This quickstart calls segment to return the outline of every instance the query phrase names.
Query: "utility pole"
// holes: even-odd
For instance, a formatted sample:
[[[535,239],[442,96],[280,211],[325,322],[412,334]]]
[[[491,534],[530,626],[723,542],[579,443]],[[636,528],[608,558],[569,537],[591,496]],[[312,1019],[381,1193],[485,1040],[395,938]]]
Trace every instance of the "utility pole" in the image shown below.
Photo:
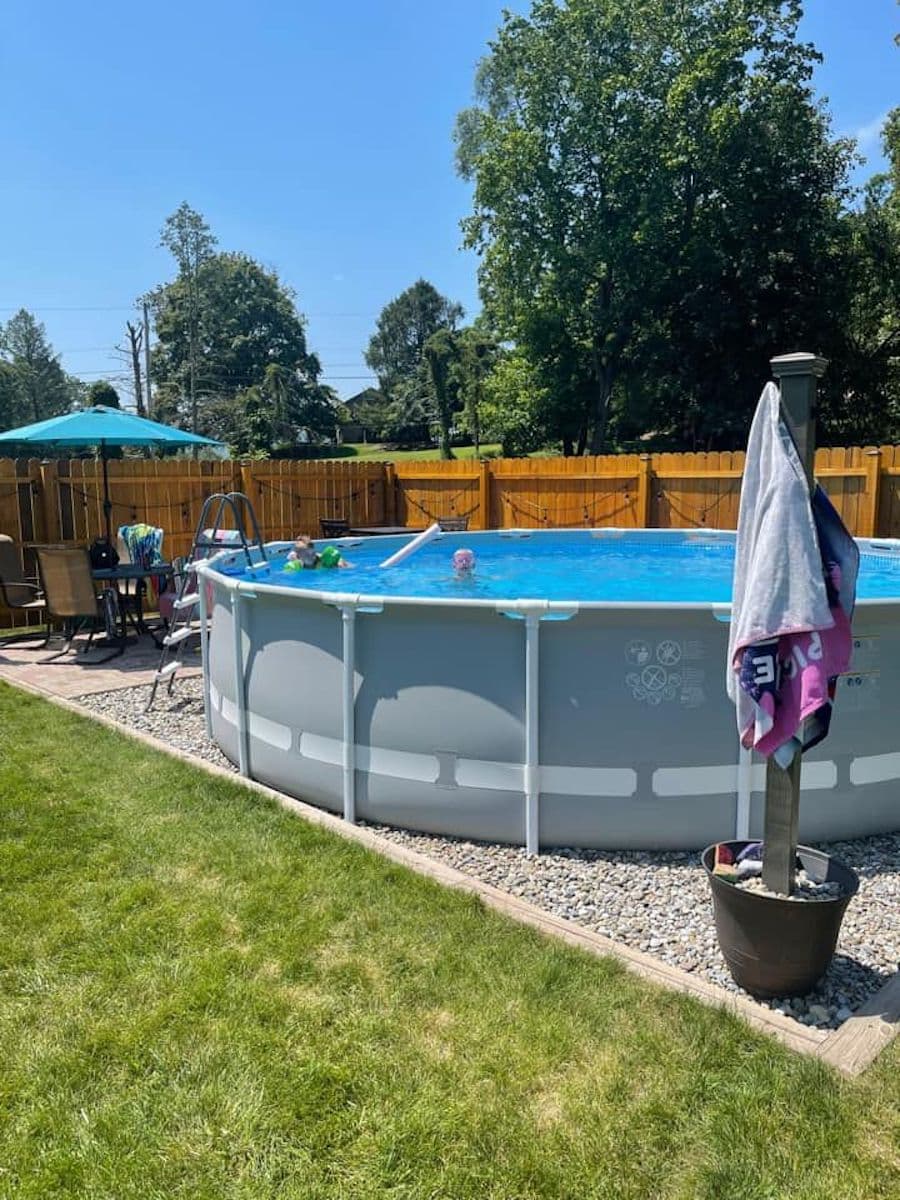
[[[143,305],[143,341],[145,370],[144,371],[146,391],[145,414],[148,418],[152,417],[152,406],[150,364],[150,339],[149,306],[145,299]]]
[[[192,433],[196,434],[198,430],[198,421],[196,389],[195,349],[198,300],[198,293],[197,281],[199,266],[199,260],[195,249],[195,256],[193,262],[189,259],[190,272],[188,281],[189,287],[189,378]],[[198,453],[196,445],[194,449],[195,459]]]

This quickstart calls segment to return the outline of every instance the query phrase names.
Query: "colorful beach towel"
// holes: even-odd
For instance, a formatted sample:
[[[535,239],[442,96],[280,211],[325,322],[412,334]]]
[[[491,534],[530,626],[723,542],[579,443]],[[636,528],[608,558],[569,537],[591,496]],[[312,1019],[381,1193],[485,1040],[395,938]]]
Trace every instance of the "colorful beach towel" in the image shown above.
[[[787,767],[797,753],[819,743],[828,733],[837,676],[849,667],[852,645],[851,626],[859,558],[856,545],[822,489],[816,487],[811,499],[804,469],[782,414],[778,389],[771,383],[764,389],[755,415],[748,444],[737,537],[727,677],[728,692],[735,704],[741,742]]]

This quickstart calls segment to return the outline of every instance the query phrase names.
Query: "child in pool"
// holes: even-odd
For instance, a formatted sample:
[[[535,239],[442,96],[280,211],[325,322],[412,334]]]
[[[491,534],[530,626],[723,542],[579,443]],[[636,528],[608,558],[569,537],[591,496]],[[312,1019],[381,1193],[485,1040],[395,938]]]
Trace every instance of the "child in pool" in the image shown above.
[[[347,568],[352,565],[342,557],[339,550],[333,546],[326,546],[321,552],[317,552],[310,538],[306,535],[300,535],[295,541],[293,549],[288,553],[286,561],[286,568],[290,570],[322,568],[326,569],[339,568]]]
[[[467,579],[471,578],[474,572],[476,559],[473,550],[466,548],[460,548],[455,551],[451,560],[454,572],[457,579]]]

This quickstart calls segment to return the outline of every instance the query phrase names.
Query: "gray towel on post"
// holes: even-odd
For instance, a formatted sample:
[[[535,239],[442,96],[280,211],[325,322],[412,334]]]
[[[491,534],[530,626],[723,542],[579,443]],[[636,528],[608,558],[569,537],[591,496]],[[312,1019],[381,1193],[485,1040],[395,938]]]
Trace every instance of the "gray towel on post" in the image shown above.
[[[784,635],[831,628],[835,624],[829,605],[808,482],[794,442],[782,416],[779,389],[769,382],[763,391],[751,426],[742,485],[735,555],[732,607],[726,680],[728,694],[736,706],[738,728],[742,732],[753,718],[753,699],[741,688],[736,669],[741,652],[748,646]]]

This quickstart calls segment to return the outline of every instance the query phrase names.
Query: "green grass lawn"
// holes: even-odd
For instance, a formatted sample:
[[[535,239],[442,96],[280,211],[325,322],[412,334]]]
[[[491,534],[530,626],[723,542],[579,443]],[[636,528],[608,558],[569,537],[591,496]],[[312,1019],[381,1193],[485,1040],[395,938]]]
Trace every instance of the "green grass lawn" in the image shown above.
[[[896,1044],[861,1081],[846,1082],[728,1016],[641,982],[615,964],[565,947],[286,813],[259,795],[145,749],[101,727],[2,686],[0,704],[0,1192],[2,1200],[296,1198],[496,1200],[611,1198],[866,1200],[900,1196],[900,1063]]]
[[[353,452],[351,456],[358,459],[388,461],[423,460],[433,461],[441,459],[439,449],[401,450],[391,450],[379,443],[346,443],[345,448]],[[456,459],[471,459],[475,457],[474,446],[452,448]],[[480,455],[498,456],[501,448],[499,444],[481,444]],[[343,457],[351,457],[346,453]]]

